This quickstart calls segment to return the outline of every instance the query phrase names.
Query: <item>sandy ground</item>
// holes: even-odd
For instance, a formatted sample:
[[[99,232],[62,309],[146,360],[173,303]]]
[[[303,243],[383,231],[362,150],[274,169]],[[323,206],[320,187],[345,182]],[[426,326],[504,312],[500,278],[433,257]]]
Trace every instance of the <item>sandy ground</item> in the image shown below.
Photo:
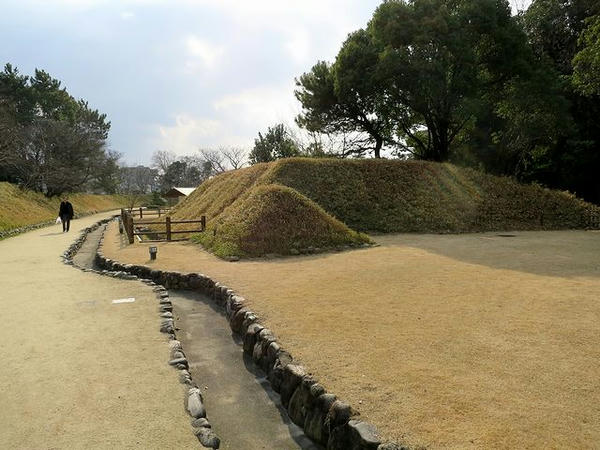
[[[71,222],[71,233],[63,234],[57,225],[0,241],[0,306],[2,313],[0,332],[0,447],[10,449],[34,449],[145,448],[167,449],[199,448],[183,408],[183,392],[175,371],[168,367],[168,341],[158,330],[157,302],[150,289],[138,282],[118,280],[82,272],[61,262],[59,256],[78,235],[80,230],[107,215],[100,214]],[[135,303],[112,304],[112,299],[135,297]]]
[[[383,437],[429,448],[598,448],[600,444],[600,233],[577,231],[551,232],[520,232],[509,238],[492,234],[444,235],[397,235],[374,237],[381,247],[333,254],[231,263],[221,261],[190,244],[160,243],[157,262],[149,263],[146,244],[124,245],[113,225],[105,244],[105,255],[124,262],[144,263],[164,268],[205,273],[244,295],[280,339],[331,391],[342,395],[382,432]]]

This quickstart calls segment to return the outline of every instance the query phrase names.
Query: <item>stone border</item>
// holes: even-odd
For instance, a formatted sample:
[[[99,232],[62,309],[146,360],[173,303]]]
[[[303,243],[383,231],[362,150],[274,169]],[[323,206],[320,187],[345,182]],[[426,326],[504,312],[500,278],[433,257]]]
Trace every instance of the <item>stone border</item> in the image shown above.
[[[196,291],[210,298],[228,319],[231,329],[243,341],[243,353],[252,357],[254,362],[266,375],[274,391],[280,394],[282,404],[286,409],[291,420],[303,429],[307,437],[331,450],[410,450],[396,443],[381,443],[375,426],[357,419],[358,412],[329,392],[302,366],[294,362],[292,355],[284,350],[271,331],[261,324],[257,315],[247,307],[245,299],[229,288],[200,273],[184,273],[173,271],[163,271],[140,265],[123,264],[105,257],[102,251],[103,235],[96,254],[96,263],[104,272],[125,274],[162,285],[169,289],[179,289]]]
[[[167,334],[169,338],[170,358],[168,364],[179,370],[179,382],[186,386],[187,390],[184,402],[184,407],[192,419],[191,423],[195,434],[202,445],[207,448],[218,449],[220,445],[220,440],[212,430],[210,422],[208,421],[200,389],[192,379],[189,369],[189,364],[182,347],[181,342],[176,339],[176,329],[172,313],[173,307],[167,289],[149,279],[144,279],[125,271],[99,270],[81,267],[74,263],[73,257],[81,248],[87,238],[88,234],[118,217],[118,215],[100,221],[84,229],[76,240],[62,255],[63,263],[74,266],[85,272],[90,272],[115,278],[130,280],[139,280],[152,287],[159,302],[159,309],[161,320],[160,331]],[[104,238],[102,233],[96,254],[96,259]]]

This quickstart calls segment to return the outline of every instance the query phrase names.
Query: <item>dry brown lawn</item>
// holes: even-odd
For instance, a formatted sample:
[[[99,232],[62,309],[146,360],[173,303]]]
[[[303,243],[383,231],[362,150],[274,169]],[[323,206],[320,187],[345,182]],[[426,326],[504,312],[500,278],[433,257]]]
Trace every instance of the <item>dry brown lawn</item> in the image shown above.
[[[562,231],[558,232],[519,232],[513,237],[501,237],[494,233],[455,235],[391,235],[374,237],[380,247],[332,254],[230,263],[219,260],[191,244],[159,243],[158,260],[151,265],[172,270],[202,272],[236,290],[246,298],[294,356],[302,361],[326,387],[357,407],[365,419],[374,423],[386,439],[432,448],[600,448],[600,232]],[[105,242],[106,255],[124,262],[149,264],[147,246],[137,243],[129,247],[121,243],[114,223]]]

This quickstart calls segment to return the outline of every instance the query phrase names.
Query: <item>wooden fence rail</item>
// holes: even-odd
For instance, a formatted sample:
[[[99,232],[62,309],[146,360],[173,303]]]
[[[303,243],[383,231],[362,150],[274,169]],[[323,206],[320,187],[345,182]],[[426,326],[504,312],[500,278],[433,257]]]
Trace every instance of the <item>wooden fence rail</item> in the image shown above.
[[[132,212],[122,208],[121,213],[121,219],[122,225],[120,228],[121,233],[125,232],[131,245],[135,242],[135,236],[152,235],[165,235],[166,239],[152,239],[155,240],[164,240],[168,241],[177,240],[172,238],[174,234],[183,234],[196,233],[205,231],[206,225],[206,218],[203,214],[199,220],[184,220],[176,221],[172,220],[170,216],[166,216],[164,221],[147,221],[135,223]],[[136,225],[139,227],[141,225],[164,225],[166,231],[148,230],[150,231],[137,230]],[[171,226],[176,224],[199,224],[201,228],[182,230],[173,230]],[[143,211],[141,208],[132,210],[137,214],[139,210],[140,218],[143,218]],[[159,216],[160,218],[160,209]]]
[[[161,217],[161,212],[163,216],[164,215],[169,212],[170,212],[171,208],[169,207],[141,207],[137,208],[128,208],[128,210],[132,216],[138,216],[141,220],[144,216],[149,217]]]

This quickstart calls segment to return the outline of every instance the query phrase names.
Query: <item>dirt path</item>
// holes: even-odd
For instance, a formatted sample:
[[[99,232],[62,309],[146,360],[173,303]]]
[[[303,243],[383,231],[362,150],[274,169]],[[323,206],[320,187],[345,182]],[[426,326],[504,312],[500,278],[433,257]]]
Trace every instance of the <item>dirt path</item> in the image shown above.
[[[84,272],[63,264],[59,256],[78,235],[79,231],[108,214],[100,214],[71,222],[71,233],[63,234],[57,225],[0,241],[0,309],[2,313],[0,332],[0,434],[3,448],[19,449],[138,448],[199,448],[183,408],[183,393],[175,372],[167,366],[168,346],[165,337],[159,333],[156,300],[151,289],[138,282],[118,280]],[[112,304],[112,299],[135,297],[135,303]]]
[[[300,359],[330,391],[343,395],[388,438],[431,448],[597,448],[600,438],[600,233],[578,231],[520,232],[509,238],[490,233],[458,235],[398,235],[375,237],[381,247],[342,253],[229,263],[220,260],[192,245],[172,243],[159,244],[158,260],[151,265],[176,271],[205,273],[244,295],[284,346]],[[114,228],[105,241],[104,251],[107,256],[124,262],[149,264],[146,245],[122,245]]]

